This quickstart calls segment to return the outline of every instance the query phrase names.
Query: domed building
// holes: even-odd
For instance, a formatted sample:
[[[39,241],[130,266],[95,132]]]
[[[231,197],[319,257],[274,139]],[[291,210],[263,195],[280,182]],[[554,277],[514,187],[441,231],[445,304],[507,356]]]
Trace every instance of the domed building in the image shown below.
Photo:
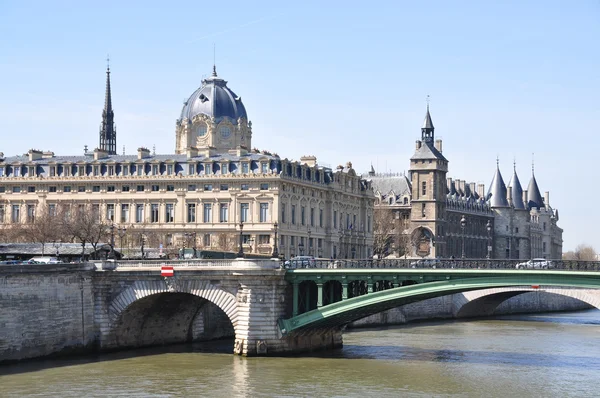
[[[374,195],[369,183],[356,174],[350,162],[335,169],[320,165],[315,156],[304,156],[297,160],[291,160],[265,150],[252,149],[252,127],[242,100],[217,73],[214,66],[212,76],[205,78],[184,104],[175,128],[175,154],[158,154],[142,146],[132,155],[116,154],[117,142],[109,70],[107,70],[105,101],[98,148],[78,156],[64,156],[32,149],[23,155],[6,157],[0,153],[0,225],[36,223],[37,215],[47,212],[55,214],[61,206],[98,215],[97,221],[112,225],[112,231],[119,231],[117,242],[126,257],[148,257],[149,253],[164,256],[170,253],[208,251],[242,252],[246,255],[283,256],[309,255],[327,258],[367,258],[372,256],[373,235],[372,224]]]

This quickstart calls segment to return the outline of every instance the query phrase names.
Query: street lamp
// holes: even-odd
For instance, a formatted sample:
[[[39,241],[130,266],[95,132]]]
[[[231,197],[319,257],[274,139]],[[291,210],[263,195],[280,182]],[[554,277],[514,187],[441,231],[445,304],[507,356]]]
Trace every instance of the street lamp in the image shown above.
[[[144,259],[144,250],[145,240],[146,238],[144,234],[140,234],[141,252],[141,258]]]
[[[273,225],[274,227],[274,243],[272,255],[272,258],[277,258],[279,257],[278,248],[278,223],[275,221]]]
[[[193,258],[196,258],[196,232],[192,232],[190,233],[184,233],[184,239],[185,237],[184,245],[184,249],[183,256],[185,259],[185,249],[188,245],[189,239],[193,239]]]
[[[308,250],[308,255],[310,256],[312,252],[312,247],[311,234],[311,230],[309,226],[308,231]]]
[[[110,228],[111,239],[110,244],[110,252],[111,258],[115,259],[114,258],[114,249],[115,235],[114,237],[115,225],[113,224],[111,224],[109,228]],[[107,260],[108,258],[109,253],[107,251],[106,258]]]
[[[126,232],[126,227],[118,227],[117,229],[117,233],[120,239],[120,245],[121,255],[121,259],[123,256],[123,237],[125,236]],[[114,248],[113,250],[113,255],[114,253]]]
[[[244,227],[243,221],[240,221],[239,225],[240,229],[239,242],[239,250],[237,256],[238,258],[242,258],[244,257],[243,244],[243,225]]]
[[[298,247],[300,254],[301,257],[304,253],[304,249],[303,236],[302,239],[301,238],[299,245],[298,243]]]
[[[460,222],[462,233],[462,253],[461,258],[465,259],[465,228],[467,224],[467,221],[464,215],[462,215]]]
[[[487,259],[490,259],[491,257],[492,244],[491,239],[491,231],[492,229],[491,220],[488,220],[486,226],[487,231],[488,235],[487,255]]]

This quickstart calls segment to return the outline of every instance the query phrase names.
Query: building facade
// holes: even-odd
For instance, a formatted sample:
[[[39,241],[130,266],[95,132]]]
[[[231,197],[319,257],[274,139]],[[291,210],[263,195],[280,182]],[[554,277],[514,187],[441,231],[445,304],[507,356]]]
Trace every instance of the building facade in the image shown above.
[[[275,153],[251,149],[252,126],[240,97],[233,93],[213,68],[213,74],[185,102],[175,130],[175,154],[156,154],[141,146],[134,155],[117,155],[109,70],[107,74],[106,96],[98,148],[78,156],[63,156],[32,149],[22,156],[6,157],[0,153],[0,224],[35,223],[36,213],[41,206],[52,211],[62,204],[73,206],[89,206],[110,223],[143,234],[141,240],[150,247],[190,247],[216,250],[237,251],[241,239],[245,253],[271,255],[277,246],[278,252],[286,257],[305,255],[324,257],[366,258],[372,255],[373,234],[372,227],[374,196],[370,183],[355,172],[350,162],[334,170],[319,165],[315,156],[304,156],[296,161],[281,157]],[[130,247],[144,244],[129,236],[124,239]],[[154,238],[145,242],[146,236]]]
[[[512,178],[507,186],[504,182],[498,165],[487,194],[484,184],[468,183],[464,180],[447,177],[449,163],[442,153],[442,141],[434,137],[435,130],[428,106],[421,132],[421,139],[417,141],[414,155],[410,159],[409,175],[377,174],[372,167],[366,178],[371,181],[376,197],[376,211],[390,211],[396,224],[393,229],[379,232],[394,235],[385,244],[381,254],[411,257],[480,258],[520,259],[543,258],[560,259],[562,254],[562,230],[558,225],[558,211],[550,206],[548,191],[542,199],[534,173],[526,191],[522,189],[515,167]]]

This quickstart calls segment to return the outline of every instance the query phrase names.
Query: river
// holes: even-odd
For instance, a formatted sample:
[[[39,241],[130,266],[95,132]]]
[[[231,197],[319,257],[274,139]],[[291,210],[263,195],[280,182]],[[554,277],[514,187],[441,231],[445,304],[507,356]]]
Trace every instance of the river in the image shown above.
[[[100,397],[111,396],[144,397],[304,397],[420,397],[441,396],[464,397],[582,397],[597,396],[597,378],[600,373],[600,310],[590,310],[571,313],[507,316],[481,320],[420,323],[388,328],[354,330],[344,334],[344,349],[307,357],[265,358],[241,358],[231,354],[232,341],[225,341],[137,350],[76,359],[40,360],[0,367],[0,397]]]

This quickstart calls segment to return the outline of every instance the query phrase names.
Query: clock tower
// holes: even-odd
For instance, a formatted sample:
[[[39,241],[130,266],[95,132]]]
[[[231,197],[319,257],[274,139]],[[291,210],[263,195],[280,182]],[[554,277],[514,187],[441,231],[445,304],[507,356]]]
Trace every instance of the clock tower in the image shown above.
[[[446,176],[448,169],[448,161],[442,154],[442,140],[435,140],[434,133],[434,127],[431,117],[428,103],[425,119],[421,131],[421,140],[416,141],[416,150],[410,161],[411,182],[412,190],[410,230],[412,255],[424,257],[441,257],[445,256],[446,208],[446,197],[447,193]]]

